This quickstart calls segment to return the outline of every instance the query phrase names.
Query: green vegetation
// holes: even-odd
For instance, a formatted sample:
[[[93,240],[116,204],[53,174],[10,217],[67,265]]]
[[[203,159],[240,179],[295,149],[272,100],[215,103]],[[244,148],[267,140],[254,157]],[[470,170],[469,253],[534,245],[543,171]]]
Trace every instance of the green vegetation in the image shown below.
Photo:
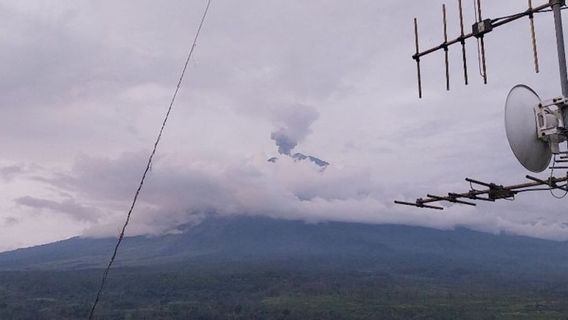
[[[473,319],[568,319],[568,293],[564,286],[543,283],[520,286],[514,282],[504,283],[483,280],[482,275],[474,283],[376,273],[317,272],[312,270],[285,270],[273,268],[259,268],[249,271],[245,267],[227,268],[215,267],[210,270],[159,271],[154,269],[117,269],[113,273],[97,314],[99,319]],[[99,270],[57,272],[0,272],[0,319],[84,319],[88,313],[100,274]]]

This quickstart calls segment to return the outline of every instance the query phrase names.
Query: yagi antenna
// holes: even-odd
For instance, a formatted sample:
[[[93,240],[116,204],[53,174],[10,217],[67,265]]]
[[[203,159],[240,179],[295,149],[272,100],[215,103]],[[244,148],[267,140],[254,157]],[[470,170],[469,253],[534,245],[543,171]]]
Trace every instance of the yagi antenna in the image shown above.
[[[445,208],[432,203],[446,202],[470,206],[474,206],[478,205],[474,201],[483,201],[494,202],[498,200],[513,200],[515,196],[521,193],[528,192],[546,190],[560,190],[568,193],[568,175],[564,177],[551,177],[547,179],[541,179],[528,175],[526,177],[529,181],[524,183],[506,186],[490,183],[480,181],[469,178],[464,179],[470,184],[470,191],[459,193],[449,193],[445,196],[433,195],[429,194],[424,198],[417,199],[413,202],[403,201],[394,201],[395,204],[410,206],[421,208],[440,210]],[[474,188],[475,184],[478,188]]]
[[[450,90],[450,80],[449,49],[452,45],[461,44],[463,65],[464,83],[468,86],[469,80],[467,63],[466,40],[473,38],[477,39],[478,62],[481,76],[485,85],[488,82],[485,39],[485,35],[491,32],[496,28],[525,17],[529,17],[530,27],[530,33],[534,63],[535,72],[539,73],[539,66],[538,53],[534,20],[534,14],[548,11],[556,5],[564,6],[563,0],[552,0],[548,3],[533,8],[532,0],[528,0],[528,7],[525,11],[505,17],[490,19],[483,19],[482,12],[481,0],[474,0],[474,9],[476,21],[472,26],[472,32],[465,34],[464,25],[463,5],[462,0],[458,0],[460,28],[460,35],[452,40],[448,40],[447,10],[445,3],[442,7],[443,29],[443,42],[438,45],[420,52],[417,17],[414,21],[415,45],[416,50],[412,58],[416,61],[418,82],[418,94],[421,99],[423,94],[421,67],[421,59],[425,56],[440,50],[444,51],[446,90]]]

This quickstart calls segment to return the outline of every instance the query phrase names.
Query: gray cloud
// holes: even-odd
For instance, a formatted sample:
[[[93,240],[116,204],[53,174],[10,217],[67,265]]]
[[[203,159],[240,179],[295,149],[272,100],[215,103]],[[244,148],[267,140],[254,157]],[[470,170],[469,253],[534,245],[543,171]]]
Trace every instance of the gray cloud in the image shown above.
[[[74,219],[92,222],[96,222],[100,216],[98,209],[87,207],[78,203],[72,199],[67,199],[60,202],[32,197],[33,196],[26,196],[13,200],[16,204],[34,209],[36,213],[37,211],[48,210],[52,212],[65,214]]]
[[[12,226],[16,225],[19,221],[19,220],[13,217],[9,217],[4,219],[4,222],[6,226]]]
[[[0,165],[0,178],[5,179],[3,180],[9,181],[11,180],[18,175],[24,172],[24,168],[22,166],[14,165],[8,165],[10,166],[5,166],[1,167]]]

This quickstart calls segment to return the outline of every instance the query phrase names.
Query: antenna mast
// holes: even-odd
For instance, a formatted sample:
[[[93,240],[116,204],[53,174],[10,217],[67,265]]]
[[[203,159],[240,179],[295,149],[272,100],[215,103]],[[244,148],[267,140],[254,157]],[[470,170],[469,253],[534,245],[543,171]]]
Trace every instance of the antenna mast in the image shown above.
[[[550,4],[552,7],[554,18],[557,46],[559,65],[560,78],[562,93],[563,97],[568,97],[568,78],[566,57],[565,48],[563,29],[563,25],[561,12],[562,8],[565,4],[565,0],[550,0]],[[564,123],[568,125],[568,112],[564,112]],[[565,111],[567,106],[564,106]]]

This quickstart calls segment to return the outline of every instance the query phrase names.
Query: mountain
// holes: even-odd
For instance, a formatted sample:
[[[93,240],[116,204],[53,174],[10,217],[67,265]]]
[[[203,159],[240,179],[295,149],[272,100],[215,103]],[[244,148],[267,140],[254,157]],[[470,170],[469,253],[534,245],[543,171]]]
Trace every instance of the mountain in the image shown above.
[[[313,156],[305,155],[301,153],[296,153],[292,155],[286,155],[297,161],[304,161],[308,160],[323,169],[322,170],[326,168],[330,163]],[[272,157],[267,160],[267,161],[272,163],[276,163],[277,162],[279,158],[277,157]]]
[[[312,162],[321,167],[326,167],[330,164],[329,163],[325,161],[318,158],[300,153],[294,153],[296,154],[292,155],[292,158],[298,161],[301,161],[308,160]]]
[[[254,217],[235,217],[231,218],[210,218],[197,225],[184,227],[181,233],[156,237],[134,237],[126,238],[120,250],[116,266],[154,266],[197,265],[222,265],[229,261],[235,265],[276,265],[283,268],[292,267],[359,271],[364,272],[389,272],[426,275],[439,277],[454,276],[464,277],[470,274],[486,274],[492,277],[522,277],[528,279],[550,279],[568,274],[568,243],[543,240],[502,234],[496,235],[473,231],[463,228],[445,231],[419,227],[392,225],[374,225],[333,222],[311,224],[303,222]],[[116,239],[73,238],[49,244],[6,252],[0,254],[0,271],[13,270],[72,270],[104,267],[107,262]]]

